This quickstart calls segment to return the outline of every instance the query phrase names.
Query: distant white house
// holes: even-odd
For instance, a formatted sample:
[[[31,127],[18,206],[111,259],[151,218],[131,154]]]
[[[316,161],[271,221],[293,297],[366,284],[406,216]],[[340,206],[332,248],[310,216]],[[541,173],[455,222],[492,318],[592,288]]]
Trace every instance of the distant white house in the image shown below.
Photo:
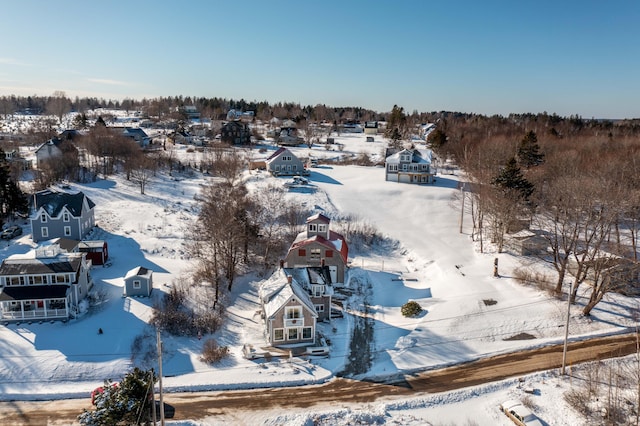
[[[35,152],[36,160],[36,165],[39,169],[44,162],[53,160],[53,159],[62,157],[64,153],[62,144],[69,144],[65,141],[56,137],[53,138],[48,140],[38,147]]]
[[[420,127],[420,135],[419,135],[422,139],[427,140],[428,136],[432,132],[436,129],[436,125],[432,123],[428,123],[426,124],[422,124]]]
[[[148,135],[142,128],[136,127],[125,127],[123,130],[123,135],[133,139],[143,148],[147,146],[151,143],[151,139]]]
[[[390,150],[387,152],[387,156],[385,160],[385,180],[394,182],[415,184],[434,183],[436,171],[432,165],[432,151],[428,150],[412,149],[404,149],[394,153]]]

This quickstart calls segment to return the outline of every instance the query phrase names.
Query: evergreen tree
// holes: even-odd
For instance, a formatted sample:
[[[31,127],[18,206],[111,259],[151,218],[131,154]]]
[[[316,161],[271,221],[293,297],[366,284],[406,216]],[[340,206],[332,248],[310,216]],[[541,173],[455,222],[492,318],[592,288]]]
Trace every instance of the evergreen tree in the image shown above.
[[[387,127],[385,136],[395,141],[399,140],[406,131],[406,116],[402,107],[398,107],[397,105],[394,105],[387,122]],[[394,136],[398,139],[393,139]]]
[[[0,217],[4,218],[13,213],[27,213],[28,209],[28,203],[27,198],[25,195],[15,182],[12,181],[10,173],[9,165],[5,157],[4,151],[0,147]]]
[[[517,158],[520,165],[526,168],[537,166],[543,163],[544,158],[544,154],[539,152],[540,148],[537,142],[537,137],[535,132],[529,131],[520,142],[517,153]]]
[[[434,149],[436,149],[440,148],[446,144],[447,140],[447,136],[442,130],[438,129],[435,130],[429,134],[428,139]]]
[[[512,157],[498,175],[492,182],[492,184],[502,188],[504,191],[513,195],[517,198],[524,201],[528,201],[534,190],[534,186],[524,177],[517,163],[515,158]]]
[[[88,119],[85,113],[81,113],[76,115],[73,122],[74,127],[78,129],[86,129],[88,126]]]
[[[157,379],[153,372],[134,368],[134,370],[126,375],[121,382],[116,384],[110,380],[106,380],[102,391],[95,396],[95,410],[89,411],[85,409],[78,417],[80,424],[88,426],[111,425],[121,424],[134,425],[145,423],[150,419],[150,411],[153,401],[149,398],[153,389],[153,385]]]

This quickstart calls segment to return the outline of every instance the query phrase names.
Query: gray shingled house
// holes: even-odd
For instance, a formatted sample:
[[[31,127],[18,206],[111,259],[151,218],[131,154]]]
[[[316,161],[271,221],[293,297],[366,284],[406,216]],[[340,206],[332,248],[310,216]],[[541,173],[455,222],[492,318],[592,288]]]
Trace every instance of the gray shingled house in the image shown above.
[[[32,230],[32,241],[37,242],[59,237],[68,239],[81,240],[95,225],[94,209],[95,205],[85,194],[81,192],[74,194],[45,190],[34,194],[32,201],[32,209],[33,213],[30,219]]]

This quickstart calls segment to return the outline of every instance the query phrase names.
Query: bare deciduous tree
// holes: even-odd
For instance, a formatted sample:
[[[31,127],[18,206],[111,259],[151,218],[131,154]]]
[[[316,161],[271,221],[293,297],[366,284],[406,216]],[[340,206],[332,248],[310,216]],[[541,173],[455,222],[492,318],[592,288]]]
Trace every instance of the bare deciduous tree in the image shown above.
[[[71,109],[71,101],[67,97],[65,91],[55,91],[52,96],[47,103],[47,111],[58,118],[59,124],[62,124],[62,119],[66,113],[68,113]]]

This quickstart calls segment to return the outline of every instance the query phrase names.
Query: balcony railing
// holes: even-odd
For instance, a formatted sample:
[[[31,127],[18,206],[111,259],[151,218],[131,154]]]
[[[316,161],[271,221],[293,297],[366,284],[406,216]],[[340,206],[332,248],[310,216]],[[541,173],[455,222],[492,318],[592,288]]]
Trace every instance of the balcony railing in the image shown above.
[[[284,327],[289,328],[296,327],[300,327],[304,326],[304,318],[285,318],[284,323]]]
[[[18,310],[5,310],[1,312],[2,319],[9,320],[22,320],[20,319],[29,320],[49,319],[60,318],[68,318],[68,312],[64,308],[60,309],[55,309],[51,308],[47,309],[39,308],[38,309],[26,310],[22,311]]]

